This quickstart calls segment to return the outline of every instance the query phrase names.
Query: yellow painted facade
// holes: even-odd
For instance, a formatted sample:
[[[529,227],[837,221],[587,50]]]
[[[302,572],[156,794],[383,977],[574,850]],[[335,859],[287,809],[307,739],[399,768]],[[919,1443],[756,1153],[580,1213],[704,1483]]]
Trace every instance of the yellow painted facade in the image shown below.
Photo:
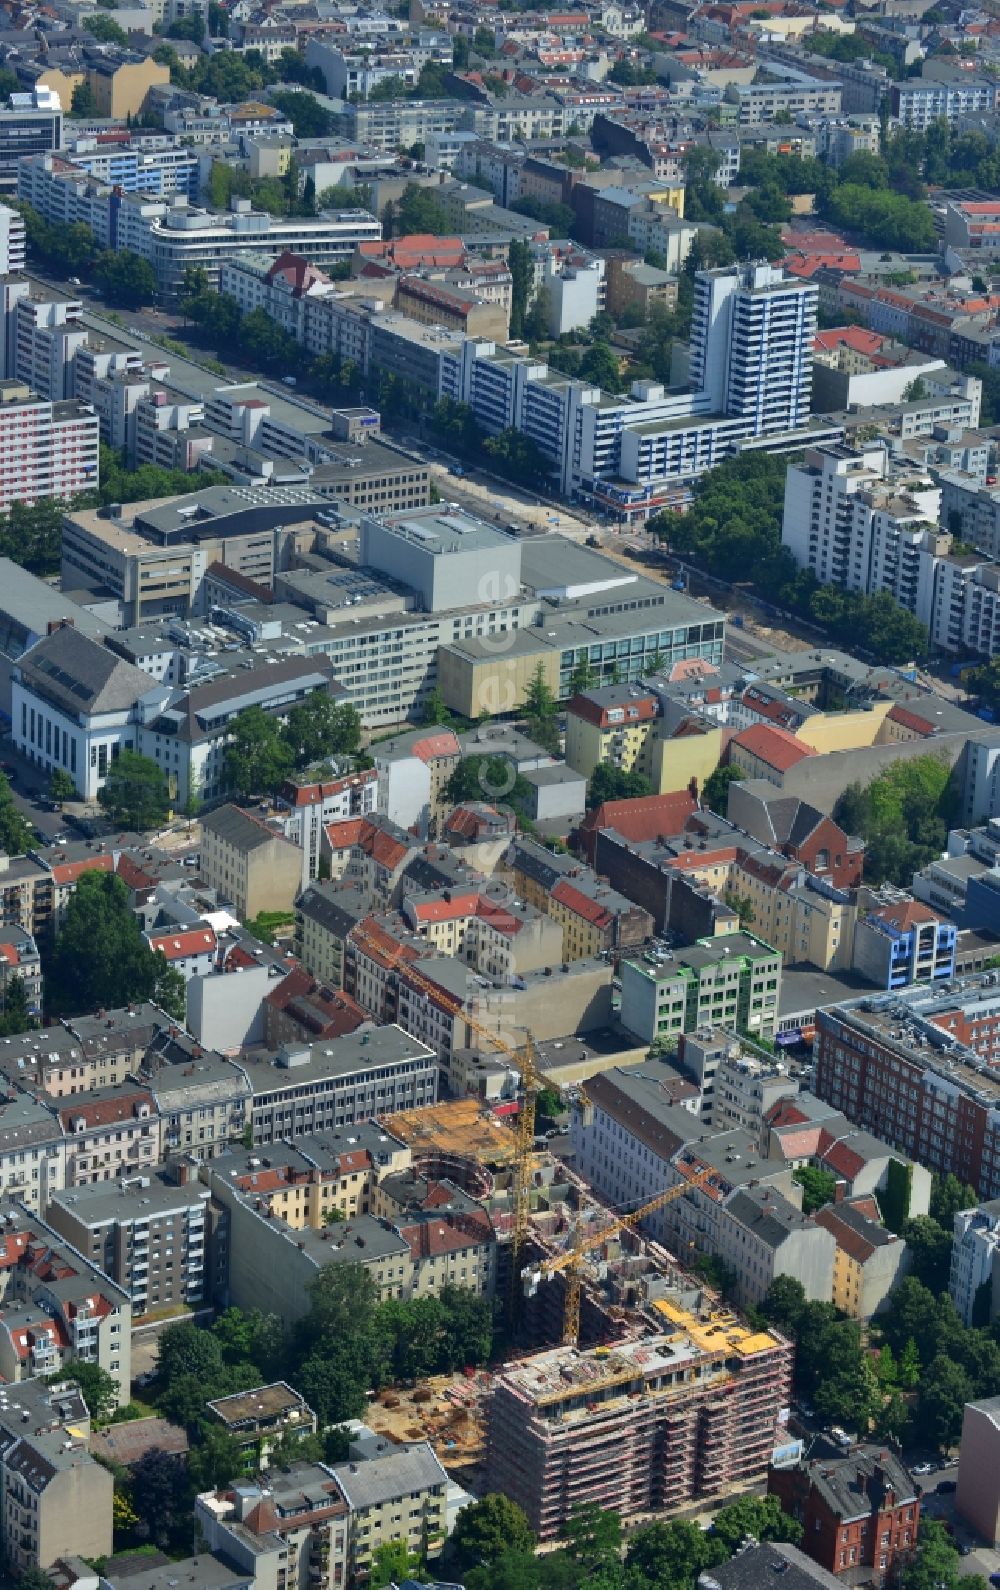
[[[654,736],[647,749],[645,772],[655,793],[663,794],[689,788],[693,779],[700,790],[719,764],[722,751],[722,728],[716,727],[699,734],[683,735],[669,739]]]
[[[666,205],[674,210],[679,218],[683,219],[684,215],[685,195],[685,186],[666,186],[661,190],[647,195],[654,203]]]
[[[838,1245],[835,1251],[833,1274],[832,1301],[835,1307],[840,1309],[851,1318],[860,1318],[863,1293],[862,1266]]]
[[[123,121],[129,116],[136,117],[142,112],[149,90],[156,85],[170,83],[169,68],[149,58],[138,62],[123,63],[110,72],[94,69],[87,71],[87,80],[94,97],[96,115]]]
[[[595,724],[574,712],[568,712],[567,717],[565,760],[570,767],[588,778],[599,764],[607,762],[627,772],[637,768],[644,773],[648,748],[654,735],[657,720],[652,718],[636,723],[618,723],[604,727]]]
[[[889,700],[872,703],[866,710],[815,715],[806,719],[796,732],[796,738],[815,749],[820,754],[865,748],[882,742],[882,726],[894,703]]]
[[[512,653],[504,650],[502,643],[510,636],[497,635],[497,655],[478,657],[450,648],[440,648],[438,655],[438,684],[447,707],[473,720],[485,713],[493,717],[514,711],[523,704],[526,692],[541,661],[545,682],[558,698],[559,692],[560,652],[552,647],[540,645],[537,651]]]

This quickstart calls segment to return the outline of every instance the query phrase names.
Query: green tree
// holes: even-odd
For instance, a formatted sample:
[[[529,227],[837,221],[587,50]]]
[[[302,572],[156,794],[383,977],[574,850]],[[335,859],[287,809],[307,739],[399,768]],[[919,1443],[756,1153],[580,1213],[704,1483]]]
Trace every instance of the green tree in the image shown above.
[[[203,1330],[187,1321],[165,1327],[158,1337],[157,1378],[164,1385],[185,1376],[195,1376],[208,1381],[218,1378],[224,1363],[220,1342],[214,1332]]]
[[[162,968],[143,937],[139,923],[130,907],[127,885],[115,874],[89,871],[80,877],[44,968],[47,1007],[55,1014],[70,1014],[102,1008],[113,1008],[153,998]]]
[[[786,1333],[796,1337],[806,1304],[805,1292],[801,1282],[791,1276],[778,1276],[771,1284],[761,1305],[761,1312],[765,1319]]]
[[[930,1217],[921,1215],[908,1219],[903,1225],[901,1233],[910,1251],[912,1260],[911,1275],[935,1294],[945,1290],[948,1284],[953,1234],[952,1229],[943,1227]]]
[[[582,1578],[588,1578],[601,1573],[619,1562],[622,1548],[621,1520],[617,1513],[609,1511],[597,1503],[586,1503],[574,1506],[559,1531],[566,1553]]]
[[[75,782],[65,769],[55,768],[51,775],[49,785],[49,792],[51,799],[60,803],[74,798],[77,793]]]
[[[101,13],[96,13],[86,19],[82,26],[97,40],[102,43],[115,44],[127,49],[129,41],[127,32],[112,17]]]
[[[163,952],[157,950],[154,954],[155,970],[155,978],[151,998],[156,1005],[175,1021],[182,1024],[186,1021],[186,1001],[187,983],[181,971],[170,964]]]
[[[348,702],[338,702],[327,690],[316,689],[302,702],[290,708],[283,731],[283,737],[297,768],[303,768],[331,756],[355,755],[361,747],[361,720],[356,708]]]
[[[599,683],[599,676],[588,660],[585,659],[577,662],[570,677],[569,684],[569,693],[570,697],[593,689]]]
[[[481,1367],[489,1362],[493,1348],[493,1315],[490,1300],[464,1287],[455,1286],[449,1283],[441,1290],[440,1301],[444,1310],[443,1332],[439,1346],[439,1371],[452,1373],[470,1367]]]
[[[421,1583],[427,1581],[423,1571],[421,1558],[410,1551],[404,1540],[392,1540],[377,1546],[372,1554],[372,1563],[367,1582],[370,1590],[384,1590],[405,1580]]]
[[[921,1518],[919,1536],[915,1552],[903,1568],[901,1579],[902,1590],[955,1590],[959,1582],[960,1556],[943,1524],[934,1518]]]
[[[39,1567],[29,1567],[20,1574],[17,1581],[20,1590],[55,1590],[55,1582]]]
[[[544,665],[539,661],[526,688],[522,705],[522,713],[529,723],[553,719],[557,715],[558,705],[554,692],[546,680]]]
[[[802,1540],[802,1524],[783,1511],[777,1497],[768,1496],[764,1498],[745,1497],[720,1509],[715,1518],[713,1534],[731,1556],[735,1554],[744,1539],[750,1536],[759,1542],[778,1541],[796,1545]]]
[[[144,832],[161,826],[168,814],[169,802],[166,776],[156,762],[134,751],[124,750],[110,763],[105,781],[98,793],[99,804],[115,823],[137,832]]]
[[[0,1009],[0,1036],[12,1036],[26,1032],[39,1024],[33,1018],[28,1001],[26,985],[23,977],[15,973],[8,977],[3,987]]]
[[[635,770],[626,771],[607,763],[599,763],[594,769],[587,787],[586,804],[588,810],[596,808],[606,801],[640,798],[652,794],[652,788],[647,777]]]
[[[190,1519],[194,1491],[183,1458],[154,1447],[131,1465],[130,1499],[139,1520],[135,1531],[139,1539],[146,1539],[162,1550],[184,1550],[184,1538],[187,1533],[187,1549],[190,1549]]]
[[[237,1436],[220,1426],[206,1423],[201,1428],[201,1438],[187,1454],[187,1464],[190,1477],[197,1491],[221,1488],[243,1473],[243,1453]]]
[[[206,25],[199,9],[169,24],[165,37],[176,40],[185,40],[200,46],[204,38]]]
[[[625,1559],[626,1567],[641,1576],[640,1583],[662,1590],[691,1590],[701,1573],[715,1565],[720,1560],[724,1548],[706,1531],[688,1520],[677,1519],[664,1522],[658,1522],[638,1528],[630,1535]]]
[[[598,386],[609,393],[616,394],[622,391],[624,383],[617,357],[607,343],[598,341],[591,345],[581,359],[580,370],[581,378]]]
[[[64,1380],[76,1381],[92,1418],[96,1421],[107,1420],[118,1404],[118,1386],[113,1376],[94,1362],[72,1358],[59,1372],[47,1378],[49,1385]]]
[[[944,1354],[938,1354],[924,1370],[921,1377],[914,1427],[919,1437],[938,1450],[944,1451],[956,1442],[961,1432],[965,1404],[972,1399],[974,1392],[969,1376],[960,1365]]]
[[[128,249],[105,251],[98,256],[94,266],[94,277],[108,302],[116,307],[137,308],[153,303],[157,294],[156,276],[149,261]]]
[[[427,233],[444,236],[449,230],[447,213],[442,203],[435,195],[433,190],[412,182],[407,184],[397,206],[396,217],[396,236],[403,236],[415,233]]]
[[[811,1166],[803,1166],[793,1171],[793,1179],[803,1188],[802,1211],[808,1215],[835,1200],[837,1181],[833,1173]]]
[[[0,850],[11,856],[24,854],[35,843],[32,828],[14,803],[9,780],[0,773]]]
[[[522,337],[534,279],[530,245],[525,241],[513,238],[508,247],[508,266],[511,276],[511,298],[510,331],[512,339]]]
[[[444,701],[443,695],[438,686],[427,692],[422,703],[421,718],[423,723],[428,726],[440,726],[450,724],[451,720],[451,714]]]
[[[702,804],[721,816],[727,815],[729,785],[734,782],[742,781],[745,776],[742,769],[733,764],[719,766],[706,780],[702,790]]]
[[[76,84],[72,92],[70,113],[72,117],[89,118],[96,116],[96,102],[91,85],[85,80]]]
[[[945,1175],[935,1174],[933,1178],[929,1207],[930,1217],[940,1225],[952,1230],[955,1215],[961,1211],[976,1207],[979,1201],[972,1185],[962,1183],[952,1172]]]
[[[278,720],[258,706],[251,706],[238,714],[230,726],[230,736],[223,755],[223,776],[227,788],[242,797],[274,792],[293,769],[293,756],[282,734]]]
[[[498,1493],[487,1493],[483,1498],[470,1504],[461,1510],[448,1543],[448,1553],[458,1572],[481,1565],[493,1564],[507,1553],[533,1553],[536,1541],[524,1511],[506,1496]]]

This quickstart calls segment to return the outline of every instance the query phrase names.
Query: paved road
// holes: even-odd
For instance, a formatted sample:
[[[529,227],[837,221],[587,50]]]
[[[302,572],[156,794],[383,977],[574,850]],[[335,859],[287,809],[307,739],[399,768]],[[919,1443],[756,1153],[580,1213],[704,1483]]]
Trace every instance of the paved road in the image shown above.
[[[43,770],[36,767],[14,749],[11,743],[9,729],[0,730],[0,759],[14,771],[10,778],[14,803],[47,844],[59,833],[73,837],[73,828],[68,828],[66,815],[60,811],[52,812],[44,810],[39,801],[48,795],[49,777]]]

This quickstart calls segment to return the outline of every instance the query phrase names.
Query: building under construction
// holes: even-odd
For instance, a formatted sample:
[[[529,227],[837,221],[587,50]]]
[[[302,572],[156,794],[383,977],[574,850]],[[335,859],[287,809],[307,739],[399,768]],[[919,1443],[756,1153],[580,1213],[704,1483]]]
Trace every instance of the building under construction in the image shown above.
[[[540,1353],[509,1367],[496,1377],[489,1405],[487,1435],[487,1489],[506,1494],[522,1506],[541,1541],[552,1539],[575,1505],[593,1502],[626,1518],[714,1498],[764,1479],[779,1433],[779,1412],[788,1405],[793,1357],[792,1343],[771,1331],[753,1332],[725,1309],[697,1316],[670,1303],[658,1302],[652,1308],[665,1325],[662,1333],[631,1342],[587,1350],[566,1346]]]

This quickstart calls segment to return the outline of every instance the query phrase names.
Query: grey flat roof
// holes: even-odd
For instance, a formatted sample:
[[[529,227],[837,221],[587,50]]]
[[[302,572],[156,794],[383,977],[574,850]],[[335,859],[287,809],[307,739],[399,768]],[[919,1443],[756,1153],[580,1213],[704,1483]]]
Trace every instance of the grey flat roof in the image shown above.
[[[148,1177],[144,1172],[143,1177],[134,1176],[117,1183],[102,1183],[60,1190],[52,1195],[51,1201],[90,1226],[107,1224],[116,1221],[141,1220],[187,1209],[207,1202],[210,1195],[208,1188],[199,1182],[183,1186]],[[144,1187],[136,1184],[142,1179],[150,1184]]]
[[[286,1046],[293,1063],[282,1065],[277,1059],[241,1059],[240,1063],[249,1076],[254,1095],[285,1089],[294,1089],[299,1081],[313,1081],[322,1076],[348,1076],[360,1070],[392,1065],[415,1059],[436,1064],[434,1051],[396,1025],[387,1025],[319,1042],[311,1046]]]

